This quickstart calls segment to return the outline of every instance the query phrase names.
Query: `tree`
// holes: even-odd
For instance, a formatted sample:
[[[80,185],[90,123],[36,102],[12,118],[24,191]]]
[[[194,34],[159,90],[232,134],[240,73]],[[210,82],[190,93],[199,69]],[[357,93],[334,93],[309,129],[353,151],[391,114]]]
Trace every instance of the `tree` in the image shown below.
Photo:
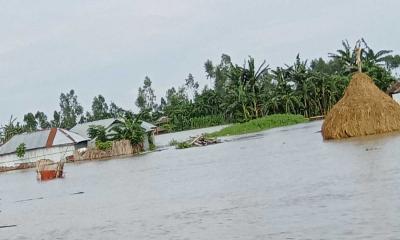
[[[108,105],[105,100],[105,98],[101,95],[95,96],[92,102],[92,116],[90,113],[86,115],[89,121],[93,121],[105,119],[110,118],[111,116]]]
[[[134,146],[139,145],[143,145],[144,137],[145,132],[141,126],[141,122],[140,118],[141,116],[139,115],[135,117],[133,114],[126,114],[126,116],[122,118],[120,123],[115,124],[110,130],[111,134],[110,132],[111,139],[116,140],[129,140],[132,145]]]
[[[356,71],[357,71],[356,56],[355,49],[361,48],[361,61],[362,71],[366,73],[372,77],[375,83],[381,90],[386,91],[389,86],[395,81],[394,77],[391,74],[388,62],[387,63],[388,59],[394,59],[389,57],[392,50],[380,50],[376,52],[370,48],[364,39],[360,39],[356,44],[353,50],[347,40],[342,42],[343,48],[345,49],[338,49],[336,55],[332,53],[328,55],[335,60],[337,60],[342,64],[344,69],[343,74],[348,75]]]
[[[148,110],[152,111],[154,109],[155,105],[156,97],[153,90],[151,85],[152,83],[149,77],[147,76],[146,76],[143,83],[143,87],[140,87],[138,91],[138,97],[136,101],[136,105],[143,111]]]
[[[225,88],[224,92],[226,92],[224,105],[228,115],[232,116],[240,121],[247,121],[253,118],[258,118],[261,113],[262,100],[260,99],[262,86],[268,73],[269,68],[265,61],[256,69],[254,58],[250,57],[249,58],[246,63],[242,66],[235,65],[230,67],[228,72],[226,73],[225,82]]]
[[[390,71],[391,71],[399,67],[400,65],[400,55],[389,55],[385,57],[384,56],[384,61],[387,69]]]
[[[108,141],[107,133],[107,129],[103,126],[99,125],[90,125],[88,129],[88,135],[90,138],[91,139],[96,139],[96,141],[104,142]]]
[[[114,102],[111,102],[110,107],[109,113],[112,118],[118,118],[123,117],[126,113],[127,111],[122,108],[117,106]]]
[[[53,121],[52,119],[50,123],[51,127],[56,128],[61,127],[61,113],[57,111],[54,111],[53,114]]]
[[[33,132],[37,130],[38,123],[37,122],[35,117],[33,113],[27,113],[29,114],[25,114],[24,117],[25,127],[24,125],[25,131],[29,132]]]
[[[357,71],[356,60],[356,56],[349,43],[346,39],[342,43],[343,49],[339,49],[334,53],[329,53],[329,57],[340,62],[342,67],[342,71],[346,73],[349,73]]]
[[[193,105],[189,99],[187,93],[185,86],[180,86],[177,90],[173,87],[167,90],[166,97],[166,104],[164,109],[165,114],[170,118],[171,127],[175,130],[184,130],[189,128],[190,124],[190,119],[192,116],[193,110]]]
[[[152,120],[152,114],[157,108],[157,106],[155,102],[156,101],[156,97],[153,90],[151,85],[152,83],[149,77],[147,76],[146,76],[143,83],[143,87],[138,88],[138,95],[136,101],[136,105],[140,110],[140,114],[142,115],[143,119],[143,120],[150,121]]]
[[[60,96],[61,121],[61,127],[64,128],[69,129],[75,126],[83,113],[83,107],[78,103],[77,96],[74,90],[70,90],[69,92],[65,94],[63,92]]]
[[[24,132],[24,129],[22,125],[18,122],[17,123],[17,119],[12,116],[11,116],[8,123],[3,126],[0,127],[2,133],[1,140],[2,143],[6,143],[9,140],[14,136],[20,134]]]
[[[198,87],[199,89],[199,84],[197,81],[196,83],[193,76],[190,72],[185,80],[185,86],[187,90],[187,91],[191,93],[191,98],[193,98],[197,95]]]
[[[40,128],[43,129],[47,129],[51,127],[51,124],[48,122],[46,114],[43,112],[37,111],[35,115],[35,118],[38,123]]]

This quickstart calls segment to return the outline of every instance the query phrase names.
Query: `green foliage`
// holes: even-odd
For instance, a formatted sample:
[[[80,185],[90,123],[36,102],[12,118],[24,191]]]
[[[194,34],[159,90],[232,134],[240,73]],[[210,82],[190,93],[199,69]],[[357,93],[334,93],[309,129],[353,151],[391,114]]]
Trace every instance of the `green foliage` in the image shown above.
[[[151,85],[152,83],[149,77],[147,76],[146,76],[143,83],[143,87],[138,88],[138,95],[135,103],[138,108],[140,109],[140,113],[142,117],[143,120],[147,121],[151,121],[152,119],[151,113],[155,111],[157,108],[157,106],[155,102],[156,101],[156,97],[153,90]]]
[[[38,124],[41,129],[47,129],[51,127],[50,122],[49,124],[48,119],[45,113],[43,112],[37,111],[35,115],[36,121],[37,119]]]
[[[221,125],[225,123],[225,120],[223,116],[221,115],[217,115],[213,116],[197,117],[190,119],[190,127],[191,129],[202,128],[208,127]]]
[[[179,142],[175,139],[173,139],[169,142],[169,146],[175,146],[179,144]]]
[[[193,146],[189,143],[185,141],[183,142],[179,142],[176,146],[177,149],[183,149],[192,147]]]
[[[308,120],[301,115],[283,114],[275,114],[277,115],[272,115],[265,117],[252,120],[248,122],[235,124],[231,126],[224,128],[219,131],[207,135],[213,137],[219,137],[223,136],[236,135],[248,133],[258,132],[264,130],[272,128],[284,126],[307,122]]]
[[[153,143],[152,142],[149,146],[149,150],[152,151],[154,151],[156,149],[156,145]]]
[[[26,152],[26,145],[23,143],[21,143],[16,149],[16,155],[20,158],[24,157]]]
[[[112,149],[113,142],[111,141],[96,141],[95,144],[96,144],[96,148],[100,150],[105,151]]]
[[[96,139],[96,141],[104,142],[108,141],[107,134],[107,129],[103,126],[90,125],[88,129],[88,135],[90,138],[91,139]]]
[[[173,132],[174,128],[175,127],[171,124],[164,124],[163,123],[162,128],[166,130],[166,132]]]
[[[83,107],[78,103],[77,96],[74,90],[70,90],[69,92],[65,94],[63,92],[60,96],[61,121],[60,126],[63,128],[70,129],[76,125],[79,119],[83,113]]]
[[[112,117],[112,116],[109,110],[108,103],[107,105],[105,98],[101,95],[95,96],[92,102],[92,113],[88,112],[86,113],[86,117],[87,121],[95,121],[105,119]]]
[[[0,143],[4,143],[11,139],[14,135],[20,134],[24,132],[25,130],[25,128],[18,122],[15,120],[17,119],[12,116],[11,115],[9,122],[6,124],[0,127]]]
[[[53,114],[53,121],[52,119],[50,123],[51,127],[61,127],[61,113],[57,111],[54,111]]]
[[[141,126],[141,124],[140,115],[135,117],[129,114],[128,114],[123,118],[122,118],[120,123],[115,124],[110,130],[111,134],[110,132],[111,139],[116,140],[128,140],[130,141],[132,145],[139,145],[143,144],[144,139],[144,135],[145,133]]]
[[[25,123],[25,127],[24,127],[26,132],[32,132],[37,130],[38,123],[37,122],[35,117],[33,113],[29,113],[24,115],[24,119],[23,119]]]

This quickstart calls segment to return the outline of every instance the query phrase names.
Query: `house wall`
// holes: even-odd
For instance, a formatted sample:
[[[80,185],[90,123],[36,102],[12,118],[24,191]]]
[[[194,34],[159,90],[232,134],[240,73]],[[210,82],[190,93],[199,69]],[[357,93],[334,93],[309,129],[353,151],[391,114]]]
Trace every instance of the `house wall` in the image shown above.
[[[143,146],[144,150],[147,151],[150,149],[149,140],[148,135],[146,134],[144,135]]]
[[[60,146],[56,147],[31,150],[26,151],[25,156],[20,159],[16,154],[16,153],[0,156],[0,167],[15,167],[22,163],[34,163],[39,160],[43,159],[47,159],[55,161],[65,160],[66,156],[73,155],[76,146],[71,145],[69,146]]]
[[[143,146],[145,151],[151,150],[150,149],[150,145],[151,141],[155,146],[155,142],[154,131],[150,132],[148,132],[144,135],[144,139]]]

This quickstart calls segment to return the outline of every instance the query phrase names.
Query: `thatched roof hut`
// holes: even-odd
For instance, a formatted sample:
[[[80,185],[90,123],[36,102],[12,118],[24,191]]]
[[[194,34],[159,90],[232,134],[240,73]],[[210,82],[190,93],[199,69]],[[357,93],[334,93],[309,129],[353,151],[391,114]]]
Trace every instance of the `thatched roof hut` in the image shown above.
[[[363,73],[355,73],[352,77],[349,85],[345,91],[343,98],[333,107],[327,115],[322,126],[322,134],[324,139],[338,139],[350,137],[371,135],[390,132],[400,130],[400,105],[389,96],[383,92],[375,85],[370,77]]]

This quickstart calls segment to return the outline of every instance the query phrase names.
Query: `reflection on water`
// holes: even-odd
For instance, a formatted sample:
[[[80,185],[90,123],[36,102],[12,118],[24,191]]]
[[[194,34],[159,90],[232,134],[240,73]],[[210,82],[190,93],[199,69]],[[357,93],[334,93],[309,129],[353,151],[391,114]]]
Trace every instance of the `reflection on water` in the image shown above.
[[[0,239],[369,239],[398,239],[400,235],[400,148],[400,134],[395,134],[338,141],[323,142],[319,130],[322,122],[315,122],[272,130],[259,134],[238,137],[234,140],[206,147],[181,150],[170,149],[129,159],[89,162],[73,165],[66,165],[66,178],[38,184],[35,179],[35,172],[31,170],[0,174],[0,225],[17,225],[17,227],[0,229]]]

